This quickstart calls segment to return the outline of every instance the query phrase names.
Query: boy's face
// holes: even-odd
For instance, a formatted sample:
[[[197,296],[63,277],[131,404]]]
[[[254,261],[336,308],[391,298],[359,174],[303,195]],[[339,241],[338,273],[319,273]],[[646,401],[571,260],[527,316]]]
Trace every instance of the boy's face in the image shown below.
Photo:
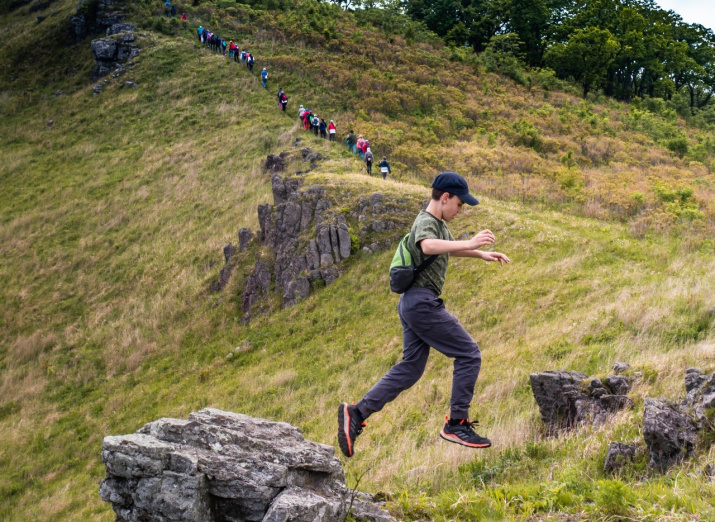
[[[449,194],[445,193],[442,197],[443,208],[442,209],[442,219],[447,222],[451,221],[455,217],[460,213],[464,204],[462,200],[457,196],[449,197]]]

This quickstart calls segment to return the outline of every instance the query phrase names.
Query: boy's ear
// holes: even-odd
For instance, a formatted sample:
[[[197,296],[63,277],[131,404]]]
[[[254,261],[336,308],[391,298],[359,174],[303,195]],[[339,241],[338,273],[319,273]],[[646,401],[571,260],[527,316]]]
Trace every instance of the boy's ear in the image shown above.
[[[445,192],[444,192],[440,198],[440,200],[442,204],[446,204],[449,198],[449,193]]]

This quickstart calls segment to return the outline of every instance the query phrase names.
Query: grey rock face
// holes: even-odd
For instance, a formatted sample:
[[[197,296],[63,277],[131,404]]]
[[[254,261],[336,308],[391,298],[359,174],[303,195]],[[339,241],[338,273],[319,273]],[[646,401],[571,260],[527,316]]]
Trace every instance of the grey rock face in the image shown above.
[[[252,273],[248,278],[242,298],[242,304],[243,312],[247,319],[250,319],[250,311],[268,293],[272,278],[271,271],[268,265],[260,260],[257,260]]]
[[[139,48],[133,45],[135,38],[133,33],[122,33],[115,36],[93,40],[91,44],[91,49],[97,65],[93,73],[93,78],[96,79],[110,73],[120,64],[136,56],[139,52]]]
[[[253,234],[251,230],[247,228],[242,228],[238,230],[239,247],[239,251],[243,251],[247,248],[249,243],[253,237]]]
[[[636,446],[632,444],[628,444],[617,442],[611,442],[609,448],[604,465],[604,472],[608,473],[617,471],[621,469],[625,463],[633,460],[636,454]]]
[[[631,388],[630,381],[627,377],[619,375],[613,375],[606,378],[606,386],[611,390],[613,394],[618,395],[625,395],[629,392]]]
[[[609,394],[599,379],[592,379],[586,384],[588,376],[580,372],[559,370],[531,374],[530,379],[532,391],[541,413],[542,419],[546,425],[548,432],[552,433],[571,428],[583,423],[589,423],[597,425],[604,423],[610,414],[633,404],[628,397]]]
[[[116,39],[108,38],[101,38],[103,39],[92,40],[91,47],[94,58],[98,61],[111,61],[115,59],[118,41]]]
[[[695,445],[697,434],[697,429],[691,418],[685,414],[676,406],[670,404],[664,399],[657,399],[645,398],[643,422],[643,432],[644,438],[650,452],[650,460],[649,464],[653,469],[664,470],[671,465],[680,461],[689,456]]]
[[[136,28],[135,24],[127,23],[117,23],[106,29],[106,36],[110,36],[115,34],[124,33],[132,33]]]
[[[270,271],[275,284],[275,293],[282,296],[283,307],[291,306],[308,297],[310,289],[331,284],[340,276],[344,260],[351,256],[353,245],[353,234],[357,234],[360,241],[370,244],[369,250],[373,252],[393,244],[408,226],[415,213],[415,208],[409,208],[407,200],[393,201],[379,193],[356,198],[356,209],[342,207],[339,211],[331,211],[332,203],[326,195],[326,188],[319,186],[303,187],[304,178],[298,175],[282,175],[277,172],[286,169],[292,153],[284,152],[279,155],[269,155],[264,165],[267,170],[272,171],[271,185],[274,204],[258,206],[258,219],[260,227],[259,240],[271,253],[274,258]],[[353,232],[348,224],[348,219],[357,219],[363,210],[375,216],[388,211],[391,219],[383,221],[376,231],[371,225],[374,220],[362,222],[360,232]],[[250,278],[244,296],[243,308],[245,312],[259,302],[255,279]],[[321,158],[313,151],[306,148],[299,152],[304,160],[314,162]],[[397,235],[386,237],[384,232],[397,231]],[[383,234],[378,238],[372,237],[373,232]]]
[[[87,24],[85,15],[82,13],[78,13],[78,14],[70,18],[70,33],[72,40],[76,43],[78,43],[87,36]]]
[[[266,159],[264,163],[264,169],[269,171],[278,172],[285,170],[286,165],[284,159],[279,155],[269,154]]]
[[[111,503],[118,520],[130,521],[151,520],[196,521],[337,521],[346,518],[353,495],[345,486],[343,471],[332,447],[305,440],[299,429],[286,424],[213,409],[205,409],[190,415],[188,420],[163,419],[147,424],[135,434],[105,437],[101,451],[108,477],[100,485],[100,498]],[[394,520],[377,504],[362,497],[351,513],[359,520]]]
[[[80,0],[77,6],[76,14],[70,18],[69,36],[71,41],[77,43],[83,39],[89,34],[95,34],[104,33],[108,36],[114,34],[125,31],[134,31],[134,24],[121,24],[127,15],[122,0],[98,0],[94,5],[88,0]]]
[[[225,258],[225,263],[229,263],[232,257],[236,254],[237,250],[235,246],[230,243],[229,243],[225,245],[223,249],[223,253]]]
[[[615,362],[612,367],[612,369],[616,375],[622,373],[630,368],[630,365],[624,362]]]
[[[707,375],[705,375],[698,369],[693,368],[686,370],[685,379],[685,385],[686,393],[688,393],[699,388],[706,383],[708,379]]]

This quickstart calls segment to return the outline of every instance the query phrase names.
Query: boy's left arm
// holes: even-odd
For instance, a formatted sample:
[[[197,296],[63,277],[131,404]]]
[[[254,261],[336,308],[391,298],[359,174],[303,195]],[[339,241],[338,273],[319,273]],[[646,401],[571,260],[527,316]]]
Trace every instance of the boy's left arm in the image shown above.
[[[477,250],[463,250],[461,251],[453,252],[449,255],[456,257],[465,257],[476,258],[481,259],[488,262],[499,262],[501,266],[505,263],[509,264],[510,260],[505,254],[497,252],[488,252]]]

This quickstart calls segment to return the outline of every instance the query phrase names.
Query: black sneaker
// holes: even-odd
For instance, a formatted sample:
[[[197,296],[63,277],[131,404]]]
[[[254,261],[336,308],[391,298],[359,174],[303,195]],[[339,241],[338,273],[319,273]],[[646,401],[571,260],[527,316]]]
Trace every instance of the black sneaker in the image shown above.
[[[448,420],[440,433],[440,437],[450,442],[466,446],[472,448],[487,448],[491,446],[491,440],[481,436],[475,432],[473,427],[478,423],[470,422],[469,419],[463,419],[460,424],[454,425],[450,425]]]
[[[366,425],[356,406],[345,403],[341,403],[338,410],[338,441],[340,449],[346,457],[352,457],[354,453],[354,443],[356,438],[362,433],[363,429]]]

